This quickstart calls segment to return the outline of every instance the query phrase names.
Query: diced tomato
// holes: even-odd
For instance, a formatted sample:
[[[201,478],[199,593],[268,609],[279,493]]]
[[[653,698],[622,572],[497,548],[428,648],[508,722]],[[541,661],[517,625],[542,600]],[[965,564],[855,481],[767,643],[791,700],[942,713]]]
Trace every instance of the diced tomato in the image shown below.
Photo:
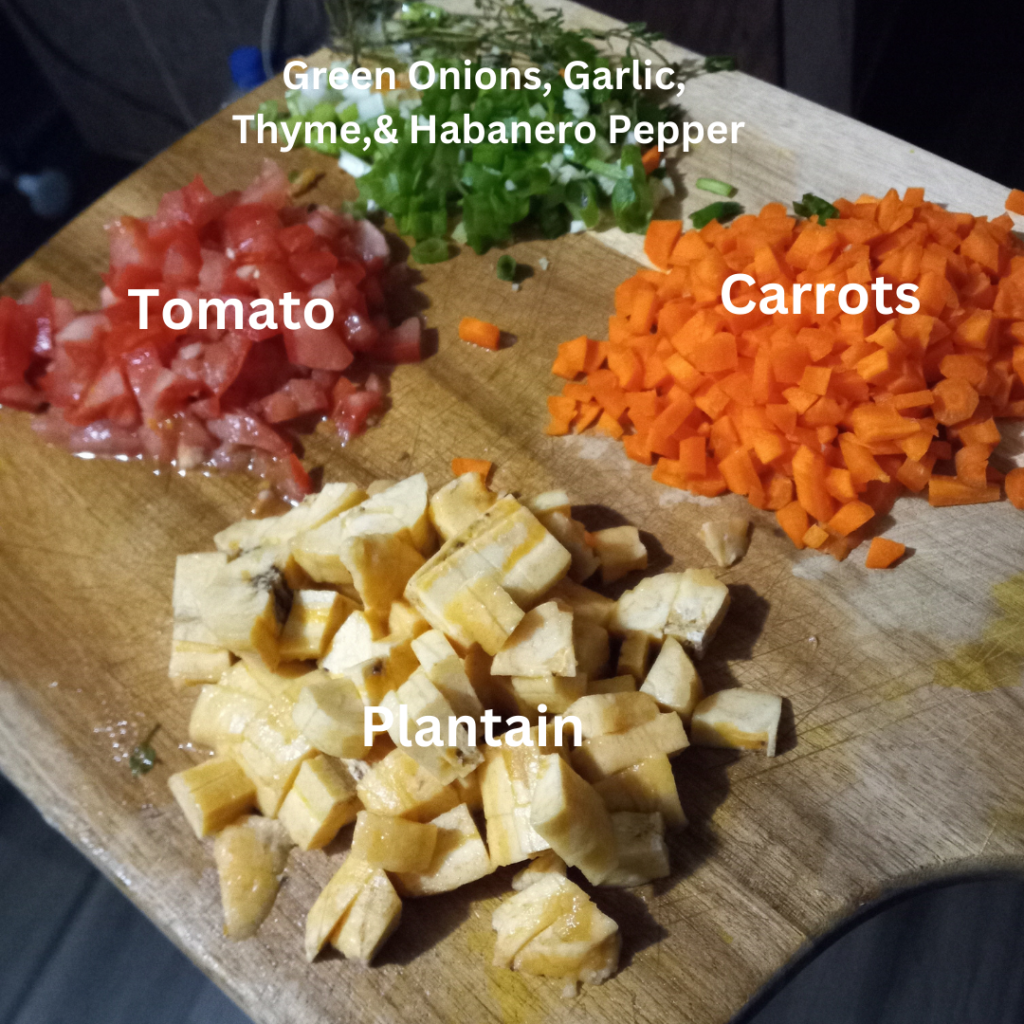
[[[289,205],[290,187],[285,171],[275,162],[269,159],[265,159],[258,176],[242,193],[238,200],[240,204],[263,203],[277,210]]]
[[[360,390],[338,397],[331,414],[338,428],[342,441],[346,443],[363,429],[369,415],[381,405],[382,396],[378,391]]]
[[[79,404],[64,414],[69,422],[83,426],[98,420],[107,419],[120,426],[128,428],[138,425],[140,421],[138,406],[121,366],[115,361],[109,361],[94,379]]]
[[[203,391],[203,386],[197,382],[178,375],[163,365],[154,349],[148,347],[133,350],[124,356],[123,362],[127,377],[142,413],[144,422],[151,426],[184,410],[187,400]]]
[[[238,204],[228,210],[222,219],[225,253],[235,264],[256,263],[278,259],[283,254],[277,238],[282,225],[276,211],[269,205],[258,203]]]
[[[33,410],[50,406],[34,423],[42,439],[79,451],[102,455],[147,456],[187,468],[199,465],[256,471],[286,498],[297,501],[310,490],[310,480],[288,437],[271,426],[329,413],[344,440],[357,434],[383,402],[386,381],[371,372],[362,387],[344,375],[360,353],[367,362],[403,363],[421,358],[421,326],[415,316],[392,329],[384,308],[393,277],[383,277],[390,257],[387,238],[373,225],[324,208],[290,205],[287,180],[281,168],[269,160],[247,190],[215,197],[198,176],[185,187],[165,194],[152,218],[122,217],[109,226],[110,263],[100,295],[101,312],[77,315],[68,301],[54,298],[46,284],[33,289],[19,302],[0,298],[0,403]],[[326,299],[334,313],[331,325],[319,330],[306,324],[302,309],[308,299]],[[201,301],[237,299],[243,314],[238,324],[230,305],[222,325],[208,311],[205,328],[198,325]],[[169,329],[162,320],[163,304],[172,297],[184,301],[193,311],[189,326]],[[139,328],[139,298],[127,296],[133,289],[156,289],[148,301],[148,327]],[[280,303],[288,293],[293,303],[286,315]]]
[[[291,445],[273,429],[257,417],[249,413],[238,412],[227,414],[219,419],[207,421],[206,426],[210,433],[221,440],[237,444],[261,449],[276,455],[286,456],[291,453]]]
[[[284,251],[289,254],[294,254],[307,251],[312,248],[318,236],[307,223],[300,223],[281,229],[278,233],[278,241]]]
[[[30,313],[11,297],[0,297],[0,386],[4,386],[22,383],[32,361],[35,330]]]
[[[385,236],[371,221],[363,219],[355,222],[351,236],[357,255],[368,268],[376,270],[382,269],[388,261],[390,256],[390,250]]]
[[[162,256],[159,246],[155,245],[149,237],[145,221],[124,215],[106,226],[110,248],[110,267],[113,272],[128,266],[143,267],[156,271],[160,269]]]
[[[297,330],[284,329],[285,345],[289,360],[294,364],[316,369],[343,371],[349,367],[354,359],[353,351],[346,345],[338,331],[333,326],[319,330],[310,327],[303,322]]]
[[[419,362],[422,357],[422,325],[418,317],[414,316],[408,318],[383,336],[380,343],[374,353],[374,357],[384,362],[393,364]]]
[[[288,264],[293,273],[307,285],[313,285],[330,277],[339,263],[338,258],[328,250],[320,249],[297,253],[289,257]]]
[[[371,352],[377,344],[379,339],[379,334],[376,328],[369,318],[355,311],[351,311],[343,319],[341,323],[341,330],[346,343],[354,350],[361,352]]]
[[[324,388],[314,380],[306,378],[293,378],[280,390],[260,401],[260,408],[269,423],[283,422],[316,412],[326,411],[329,406],[328,396]]]

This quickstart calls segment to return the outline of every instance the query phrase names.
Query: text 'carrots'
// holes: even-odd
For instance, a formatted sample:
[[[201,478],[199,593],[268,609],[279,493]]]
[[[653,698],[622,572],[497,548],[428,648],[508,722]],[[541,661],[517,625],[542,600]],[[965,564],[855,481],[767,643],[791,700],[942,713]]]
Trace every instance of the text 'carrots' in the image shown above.
[[[953,213],[926,201],[920,188],[835,202],[840,215],[824,223],[792,218],[781,204],[769,204],[759,213],[683,233],[680,221],[652,221],[645,249],[658,270],[644,269],[617,287],[607,342],[582,336],[561,345],[552,370],[566,380],[560,395],[549,397],[549,435],[589,429],[621,440],[630,459],[652,467],[654,480],[701,495],[743,494],[754,506],[775,511],[779,524],[798,548],[810,546],[843,560],[906,489],[927,495],[933,505],[972,504],[1000,500],[1002,478],[988,462],[1000,438],[997,419],[1024,419],[1024,250],[1011,233],[1011,218]],[[800,312],[733,314],[720,302],[723,281],[736,272],[751,275],[758,284],[732,300],[741,306],[767,283],[833,286],[821,313],[810,303]],[[870,282],[878,276],[891,285],[914,282],[922,308],[916,314],[887,314],[870,305],[860,314],[845,313],[836,296],[845,284]],[[1024,472],[1006,479],[1007,497],[1024,505]],[[887,541],[871,557],[872,564],[899,557]],[[1012,211],[1022,202],[1015,192],[1007,204]]]

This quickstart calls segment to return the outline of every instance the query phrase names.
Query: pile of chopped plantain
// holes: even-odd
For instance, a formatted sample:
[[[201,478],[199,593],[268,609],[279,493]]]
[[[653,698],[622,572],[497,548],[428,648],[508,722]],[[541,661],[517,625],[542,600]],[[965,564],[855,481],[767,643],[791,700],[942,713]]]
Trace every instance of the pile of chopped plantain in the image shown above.
[[[333,482],[281,516],[237,522],[214,537],[216,551],[178,556],[170,679],[199,693],[189,722],[192,743],[214,749],[216,756],[170,778],[170,788],[197,837],[213,836],[227,936],[253,936],[272,908],[291,849],[323,849],[354,821],[347,854],[308,913],[305,948],[311,962],[329,944],[348,958],[369,964],[399,922],[403,899],[449,892],[511,864],[525,864],[493,918],[496,965],[577,983],[600,983],[617,970],[619,928],[566,873],[573,867],[590,886],[638,886],[671,873],[665,832],[687,825],[669,761],[691,743],[775,752],[781,698],[740,688],[706,696],[691,657],[701,657],[728,612],[729,589],[706,569],[649,576],[615,601],[582,584],[598,573],[606,583],[647,567],[647,551],[633,525],[589,533],[574,519],[567,494],[555,490],[525,501],[492,492],[478,473],[466,473],[430,496],[424,475],[368,487]],[[434,744],[408,743],[400,721],[414,725],[428,716],[452,724]],[[392,715],[388,731],[367,735],[366,708]],[[480,725],[497,714],[508,729],[491,743]],[[551,728],[551,716],[562,716],[565,730]]]

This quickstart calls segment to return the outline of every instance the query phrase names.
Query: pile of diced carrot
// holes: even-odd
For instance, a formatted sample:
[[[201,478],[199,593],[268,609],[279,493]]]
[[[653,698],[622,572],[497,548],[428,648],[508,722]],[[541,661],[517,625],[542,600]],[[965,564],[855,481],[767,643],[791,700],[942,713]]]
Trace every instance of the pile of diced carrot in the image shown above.
[[[680,221],[652,221],[644,248],[658,270],[643,270],[617,287],[607,342],[580,337],[561,344],[552,371],[567,379],[561,395],[549,397],[550,435],[592,428],[621,441],[630,458],[653,467],[654,480],[701,495],[742,494],[757,508],[771,509],[797,548],[812,547],[844,559],[904,491],[927,492],[931,505],[944,506],[996,501],[1002,497],[1003,477],[988,462],[1001,437],[996,419],[1024,419],[1024,250],[1011,234],[1012,220],[953,213],[924,200],[922,188],[835,202],[840,218],[797,220],[780,204],[769,204],[759,213],[683,233]],[[730,313],[721,302],[721,285],[731,273],[750,274],[758,284],[733,288],[734,305],[761,300],[760,285],[782,284],[790,310],[792,284],[835,283],[819,316],[808,292],[800,314]],[[836,296],[845,283],[867,286],[879,275],[893,285],[915,283],[921,307],[917,314],[878,314],[873,296],[862,314],[842,312]],[[1007,493],[1018,507],[1024,506],[1024,470],[1014,470],[1005,480]]]

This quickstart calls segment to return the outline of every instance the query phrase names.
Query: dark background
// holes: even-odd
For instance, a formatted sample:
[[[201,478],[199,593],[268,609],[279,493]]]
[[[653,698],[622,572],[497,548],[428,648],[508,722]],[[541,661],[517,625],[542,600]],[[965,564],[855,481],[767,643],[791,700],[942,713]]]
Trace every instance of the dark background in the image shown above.
[[[173,4],[151,0],[0,0],[0,278],[13,268],[73,215],[137,166],[220,108],[233,91],[228,56],[236,47],[261,44],[267,0],[189,0]],[[591,0],[591,5],[625,20],[642,20],[697,52],[733,54],[742,70],[867,122],[1010,186],[1024,186],[1024,1],[979,0],[955,5],[910,0]],[[0,1024],[245,1024],[246,1019],[0,777]],[[869,907],[798,960],[737,1018],[736,1024],[1024,1024],[1024,881],[1004,875],[943,883]],[[326,34],[319,0],[271,0],[275,14],[268,28],[278,69],[287,56],[315,50]],[[58,218],[37,216],[13,179],[50,168],[62,171],[71,183],[71,203]]]

